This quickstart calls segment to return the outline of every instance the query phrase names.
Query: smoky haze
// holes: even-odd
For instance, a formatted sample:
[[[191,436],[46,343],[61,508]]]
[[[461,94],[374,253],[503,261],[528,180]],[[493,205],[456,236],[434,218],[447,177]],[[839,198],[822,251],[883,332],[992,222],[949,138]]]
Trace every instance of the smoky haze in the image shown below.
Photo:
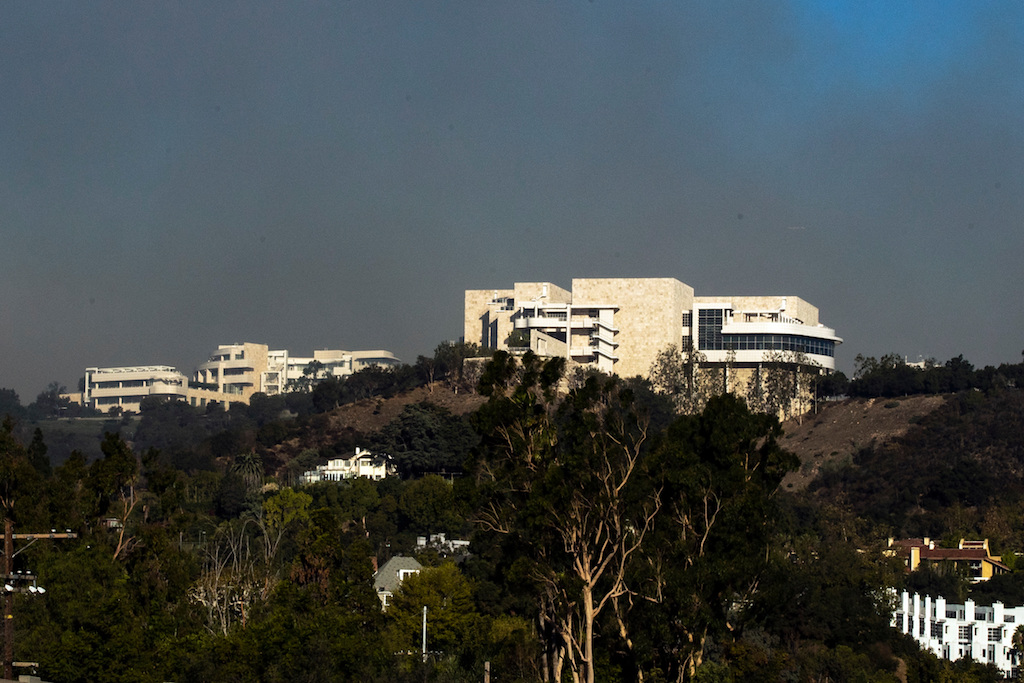
[[[217,2],[8,2],[0,10],[0,382],[29,402],[53,379],[73,387],[88,365],[170,364],[188,373],[220,343],[253,341],[307,355],[315,348],[387,348],[408,362],[462,333],[463,291],[538,279],[568,286],[572,277],[676,277],[706,294],[790,294],[809,300],[844,340],[837,363],[849,373],[856,353],[948,358],[961,353],[978,366],[1021,360],[1024,187],[1024,5],[1017,2],[965,3],[617,3],[597,2]]]

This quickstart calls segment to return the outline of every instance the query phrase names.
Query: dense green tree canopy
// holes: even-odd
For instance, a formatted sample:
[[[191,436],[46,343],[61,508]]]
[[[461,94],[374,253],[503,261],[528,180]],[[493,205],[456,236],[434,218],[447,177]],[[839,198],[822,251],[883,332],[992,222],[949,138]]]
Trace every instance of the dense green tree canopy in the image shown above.
[[[935,415],[921,419],[897,442],[863,449],[848,466],[828,469],[806,494],[780,492],[781,477],[795,465],[776,419],[752,412],[735,396],[708,397],[702,411],[679,418],[647,382],[566,370],[564,360],[497,353],[478,373],[486,404],[466,419],[426,403],[411,406],[381,432],[373,445],[393,454],[406,476],[301,486],[285,462],[329,457],[341,442],[346,453],[356,434],[331,429],[330,416],[315,414],[358,396],[380,397],[423,379],[418,370],[370,372],[353,383],[324,380],[299,397],[256,397],[251,405],[203,411],[178,403],[150,402],[136,418],[90,422],[90,434],[106,429],[89,454],[73,450],[45,421],[18,431],[10,419],[0,429],[0,512],[22,531],[72,528],[78,539],[15,543],[14,569],[34,572],[47,593],[15,595],[16,659],[40,662],[38,674],[48,680],[313,681],[480,680],[489,661],[493,680],[794,681],[989,681],[996,673],[974,662],[940,662],[888,628],[890,586],[1014,602],[1023,594],[1017,572],[975,587],[941,571],[908,576],[882,552],[886,535],[987,536],[1011,566],[1024,543],[1023,417],[1017,365],[976,371],[960,358],[935,368],[947,388],[968,377],[976,389],[954,394]],[[427,569],[405,581],[385,613],[373,589],[373,569],[396,554],[415,555]],[[417,544],[417,537],[440,533],[472,541],[469,555]],[[901,377],[907,372],[886,359],[863,363],[862,377]],[[428,606],[428,659],[419,656],[423,605]],[[445,390],[469,391],[463,356],[463,377]],[[462,477],[421,476],[440,469],[455,475],[468,463]]]

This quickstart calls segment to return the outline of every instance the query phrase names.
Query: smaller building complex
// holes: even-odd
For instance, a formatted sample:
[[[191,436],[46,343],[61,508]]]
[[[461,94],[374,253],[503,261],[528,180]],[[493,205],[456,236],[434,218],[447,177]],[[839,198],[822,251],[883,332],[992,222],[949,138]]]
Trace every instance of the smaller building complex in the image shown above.
[[[102,411],[106,411],[116,406],[126,410],[136,410],[143,399],[154,397],[176,400],[186,400],[189,379],[172,367],[168,365],[102,368],[86,368],[82,403]]]
[[[978,606],[969,599],[963,605],[949,603],[942,597],[921,596],[902,591],[892,619],[892,625],[903,633],[912,636],[921,647],[942,658],[953,661],[968,657],[982,663],[995,665],[1008,678],[1017,678],[1022,656],[1013,646],[1013,636],[1019,626],[1024,623],[1024,606],[1006,607],[1001,601],[989,606]]]
[[[286,350],[272,350],[265,344],[242,343],[218,346],[205,363],[200,364],[191,379],[172,366],[154,365],[98,368],[86,368],[85,384],[81,397],[81,404],[106,412],[115,407],[125,411],[138,411],[142,401],[150,397],[185,401],[194,406],[201,407],[213,402],[228,404],[232,402],[248,403],[252,395],[259,392],[275,395],[297,390],[308,390],[317,382],[332,377],[344,377],[372,366],[385,367],[398,365],[402,362],[387,350],[348,351],[340,350],[316,350],[312,357],[293,356]]]

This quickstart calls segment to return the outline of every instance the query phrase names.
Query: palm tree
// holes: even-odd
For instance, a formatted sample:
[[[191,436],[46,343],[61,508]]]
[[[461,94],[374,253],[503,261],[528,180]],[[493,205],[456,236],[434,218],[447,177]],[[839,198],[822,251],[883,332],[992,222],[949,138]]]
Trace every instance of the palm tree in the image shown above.
[[[242,476],[249,490],[254,491],[258,490],[262,484],[264,470],[261,456],[255,452],[255,449],[250,451],[236,456],[232,470]]]
[[[1024,653],[1024,624],[1017,627],[1011,639],[1012,647],[1011,651],[1012,659],[1012,664],[1014,669],[1019,667],[1021,655]]]

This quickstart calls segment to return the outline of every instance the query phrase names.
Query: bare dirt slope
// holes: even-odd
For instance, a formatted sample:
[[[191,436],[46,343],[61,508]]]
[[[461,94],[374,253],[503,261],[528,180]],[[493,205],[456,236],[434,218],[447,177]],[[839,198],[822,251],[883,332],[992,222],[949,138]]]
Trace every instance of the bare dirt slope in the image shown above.
[[[789,420],[783,424],[784,436],[781,442],[783,447],[799,456],[801,463],[800,469],[787,475],[783,482],[783,489],[791,491],[802,490],[813,480],[823,465],[849,458],[861,448],[884,442],[903,435],[921,417],[932,412],[947,400],[944,395],[906,397],[898,399],[852,399],[829,405],[816,414],[809,414],[798,420]]]
[[[454,392],[443,383],[437,382],[428,387],[424,387],[387,399],[367,399],[341,407],[330,414],[329,421],[331,429],[338,430],[350,429],[364,433],[371,433],[377,431],[399,416],[406,406],[423,402],[429,402],[447,409],[453,414],[460,415],[474,411],[488,399],[472,391]]]

